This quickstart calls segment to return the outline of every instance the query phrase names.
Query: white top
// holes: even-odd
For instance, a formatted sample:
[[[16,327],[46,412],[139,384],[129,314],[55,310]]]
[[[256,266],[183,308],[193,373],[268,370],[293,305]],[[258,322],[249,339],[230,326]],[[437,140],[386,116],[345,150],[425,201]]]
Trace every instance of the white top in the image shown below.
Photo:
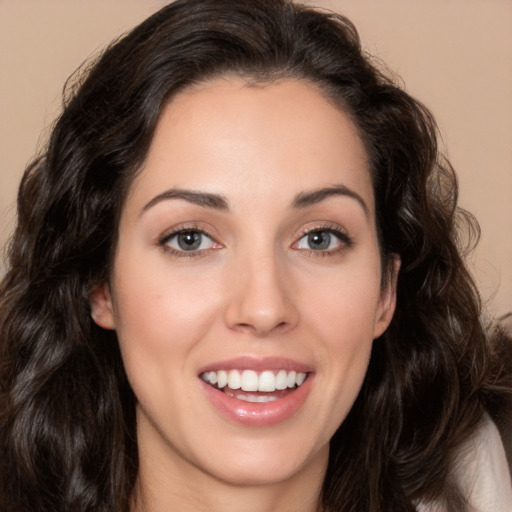
[[[512,512],[512,482],[502,441],[496,426],[490,418],[486,415],[480,427],[462,446],[458,456],[455,470],[457,474],[457,479],[463,491],[468,498],[470,506],[470,512]],[[444,508],[438,503],[419,503],[418,512],[444,512]]]

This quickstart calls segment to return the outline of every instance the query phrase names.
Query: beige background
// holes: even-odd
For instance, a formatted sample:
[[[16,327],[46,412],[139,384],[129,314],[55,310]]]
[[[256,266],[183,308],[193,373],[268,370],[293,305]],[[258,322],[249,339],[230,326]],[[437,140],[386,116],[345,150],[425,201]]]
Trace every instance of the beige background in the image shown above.
[[[482,228],[481,241],[471,260],[482,295],[488,304],[490,315],[501,315],[512,309],[512,0],[316,0],[308,3],[328,7],[346,14],[358,27],[365,47],[383,60],[402,77],[409,92],[423,101],[436,115],[450,159],[459,173],[461,194],[459,204],[476,214]],[[83,61],[119,34],[129,29],[165,3],[159,0],[0,0],[0,247],[4,246],[12,226],[16,189],[25,164],[44,142],[48,129],[60,108],[60,92],[65,79]]]

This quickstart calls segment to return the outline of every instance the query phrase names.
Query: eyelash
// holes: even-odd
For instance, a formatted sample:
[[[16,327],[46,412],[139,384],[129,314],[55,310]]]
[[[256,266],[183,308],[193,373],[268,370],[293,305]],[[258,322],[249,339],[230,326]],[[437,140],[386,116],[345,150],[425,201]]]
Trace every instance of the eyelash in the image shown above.
[[[329,250],[301,249],[307,252],[308,256],[319,257],[325,257],[337,254],[345,251],[354,245],[354,240],[345,231],[334,225],[322,225],[320,226],[316,226],[312,228],[308,228],[304,230],[294,245],[296,244],[305,237],[317,233],[327,233],[336,237],[340,243],[339,247]],[[301,250],[300,248],[295,250]]]
[[[188,225],[176,229],[160,238],[158,244],[165,252],[178,257],[184,258],[201,257],[209,255],[210,251],[205,249],[195,250],[190,250],[190,251],[174,249],[168,245],[171,240],[181,235],[189,233],[198,234],[209,238],[214,243],[218,243],[210,233],[201,227],[194,225]]]
[[[324,257],[340,253],[352,247],[354,243],[353,239],[343,230],[337,226],[329,225],[322,225],[303,230],[299,238],[295,241],[293,245],[297,244],[305,237],[317,233],[327,233],[336,237],[339,242],[339,246],[329,250],[313,249],[304,249],[296,248],[297,251],[306,252],[308,256],[319,257]],[[202,235],[210,239],[214,244],[218,244],[213,236],[202,227],[195,225],[188,225],[176,229],[160,238],[157,244],[167,253],[182,258],[202,257],[207,256],[215,249],[181,250],[175,249],[169,246],[169,242],[180,235],[190,233]]]

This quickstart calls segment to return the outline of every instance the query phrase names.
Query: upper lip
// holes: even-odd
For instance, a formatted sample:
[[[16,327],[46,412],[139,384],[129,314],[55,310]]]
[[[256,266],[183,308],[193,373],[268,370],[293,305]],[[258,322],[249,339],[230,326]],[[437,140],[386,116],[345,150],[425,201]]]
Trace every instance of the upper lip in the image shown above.
[[[313,366],[289,358],[281,357],[266,357],[244,356],[237,357],[211,363],[199,369],[198,374],[200,375],[205,372],[223,370],[252,370],[258,372],[267,370],[276,371],[283,370],[309,373],[313,371]]]

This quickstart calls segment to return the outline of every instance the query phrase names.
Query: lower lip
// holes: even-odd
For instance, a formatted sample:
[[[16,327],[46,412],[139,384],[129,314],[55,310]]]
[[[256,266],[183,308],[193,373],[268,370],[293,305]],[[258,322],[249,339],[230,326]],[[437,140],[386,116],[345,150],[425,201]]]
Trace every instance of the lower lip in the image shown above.
[[[305,401],[311,389],[313,380],[313,375],[309,373],[308,377],[302,385],[283,397],[271,402],[258,403],[248,402],[231,397],[207,384],[203,380],[200,381],[208,399],[218,412],[229,420],[236,423],[248,426],[268,426],[280,423],[292,417],[301,407]]]

